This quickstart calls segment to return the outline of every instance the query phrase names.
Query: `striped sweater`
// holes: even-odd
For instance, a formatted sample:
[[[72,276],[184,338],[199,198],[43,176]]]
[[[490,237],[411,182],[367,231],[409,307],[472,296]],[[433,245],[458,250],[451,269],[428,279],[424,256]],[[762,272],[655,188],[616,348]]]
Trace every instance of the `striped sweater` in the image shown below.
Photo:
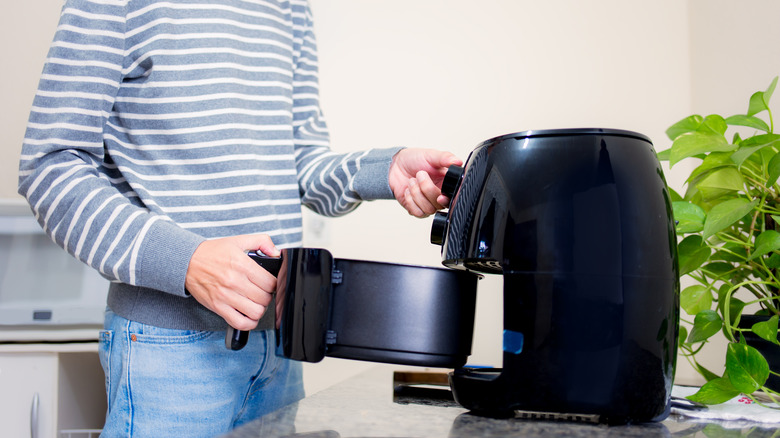
[[[35,97],[20,160],[19,192],[27,198],[41,226],[57,244],[113,281],[107,302],[114,312],[133,320],[170,328],[219,330],[226,322],[188,296],[183,286],[190,257],[202,240],[241,234],[266,233],[281,248],[302,245],[302,204],[329,217],[351,212],[363,200],[393,198],[386,179],[394,148],[338,155],[330,150],[327,129],[319,107],[316,47],[308,3],[302,0],[67,0]],[[266,315],[260,327],[269,328],[272,315]]]

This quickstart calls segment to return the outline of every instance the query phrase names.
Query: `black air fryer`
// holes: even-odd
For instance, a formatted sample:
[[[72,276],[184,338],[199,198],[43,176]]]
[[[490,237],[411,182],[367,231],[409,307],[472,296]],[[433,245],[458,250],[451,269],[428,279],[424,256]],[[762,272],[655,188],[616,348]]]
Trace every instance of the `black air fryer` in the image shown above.
[[[649,139],[635,132],[601,129],[527,131],[494,138],[479,145],[468,158],[464,168],[451,168],[442,190],[452,199],[449,211],[436,214],[431,241],[442,245],[443,264],[450,268],[503,275],[503,369],[458,369],[449,376],[456,401],[469,410],[495,416],[505,415],[515,410],[593,416],[608,424],[660,420],[668,414],[675,366],[679,311],[679,289],[675,235],[670,198],[662,172]]]

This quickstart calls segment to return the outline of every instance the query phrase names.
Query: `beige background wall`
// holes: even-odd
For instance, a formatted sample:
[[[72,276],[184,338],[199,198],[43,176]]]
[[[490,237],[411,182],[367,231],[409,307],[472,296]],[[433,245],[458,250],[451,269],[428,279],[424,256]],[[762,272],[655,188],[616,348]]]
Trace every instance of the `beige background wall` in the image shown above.
[[[29,112],[49,45],[55,32],[63,0],[26,0],[22,2],[5,2],[2,7],[3,11],[0,15],[0,51],[3,55],[0,59],[1,64],[0,93],[0,198],[16,197],[18,159]]]
[[[780,3],[772,0],[658,0],[653,2],[617,0],[556,0],[543,2],[522,0],[311,0],[320,45],[322,101],[336,151],[399,145],[448,149],[465,158],[477,143],[497,135],[531,129],[598,126],[635,130],[652,137],[659,151],[670,147],[663,133],[670,124],[694,111],[737,113],[745,110],[747,95],[764,87],[780,72],[780,29],[769,22],[780,14]],[[62,0],[27,0],[5,4],[6,13],[0,15],[0,49],[4,53],[0,97],[0,197],[15,197],[16,163],[26,120],[45,54],[57,20]],[[366,204],[347,217],[332,220],[306,215],[307,245],[327,247],[338,257],[439,266],[439,248],[428,243],[430,221],[411,218],[390,201]],[[472,363],[500,365],[501,279],[489,276],[481,282]],[[369,366],[359,362],[327,359],[324,363],[306,366],[306,387],[311,392]],[[681,187],[681,177],[670,171],[666,176],[672,186]]]

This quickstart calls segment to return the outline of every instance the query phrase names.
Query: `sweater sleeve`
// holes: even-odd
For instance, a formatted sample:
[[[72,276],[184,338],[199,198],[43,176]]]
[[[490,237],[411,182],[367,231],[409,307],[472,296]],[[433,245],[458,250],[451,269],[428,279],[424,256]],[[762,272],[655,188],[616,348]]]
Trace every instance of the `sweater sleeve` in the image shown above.
[[[392,158],[401,148],[377,149],[351,153],[336,153],[330,150],[328,129],[320,108],[318,78],[318,62],[316,42],[312,27],[312,16],[308,3],[304,1],[293,10],[293,22],[295,26],[294,82],[293,87],[295,153],[299,187],[303,204],[320,214],[328,216],[340,216],[352,211],[363,201],[394,198],[387,179]]]
[[[175,225],[164,215],[151,213],[137,198],[129,184],[124,183],[103,144],[103,128],[110,116],[123,75],[126,0],[105,1],[68,0],[63,9],[59,25],[47,59],[33,104],[20,159],[18,191],[28,200],[39,223],[54,241],[75,257],[98,270],[108,279],[184,295],[184,280],[190,257],[202,238]]]

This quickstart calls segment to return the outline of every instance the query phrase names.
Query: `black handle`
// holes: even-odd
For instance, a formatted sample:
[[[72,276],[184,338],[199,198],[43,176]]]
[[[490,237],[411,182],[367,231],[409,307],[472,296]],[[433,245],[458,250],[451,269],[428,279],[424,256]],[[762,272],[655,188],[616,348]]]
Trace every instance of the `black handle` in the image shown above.
[[[282,257],[269,257],[256,252],[249,252],[248,256],[267,271],[274,276],[278,276],[280,270],[282,265]],[[241,350],[246,344],[248,340],[249,332],[245,331],[237,330],[232,327],[228,326],[225,341],[226,347],[231,350]]]

